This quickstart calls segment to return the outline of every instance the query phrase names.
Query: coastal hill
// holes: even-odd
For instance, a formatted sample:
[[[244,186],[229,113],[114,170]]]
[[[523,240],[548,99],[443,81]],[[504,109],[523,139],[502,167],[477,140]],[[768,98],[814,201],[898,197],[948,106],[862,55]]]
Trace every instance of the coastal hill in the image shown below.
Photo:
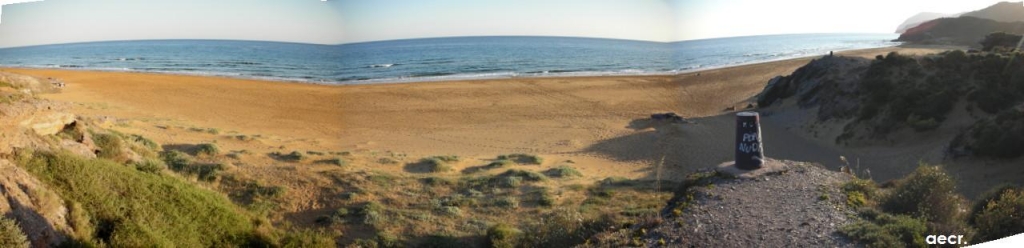
[[[961,16],[965,16],[974,17],[992,20],[999,22],[1024,22],[1024,2],[1001,2],[989,7],[979,10],[962,14]]]
[[[928,12],[922,12],[910,17],[898,26],[895,33],[902,34],[908,30],[926,22],[943,18],[953,18],[965,16],[991,20],[999,22],[1024,22],[1024,2],[1001,2],[983,9],[970,12],[953,14]]]
[[[1024,2],[1002,2],[984,9],[967,13],[954,18],[941,18],[927,21],[905,30],[896,41],[912,42],[922,44],[977,46],[977,42],[989,34],[995,32],[1004,32],[1018,34],[1024,33]]]
[[[922,12],[910,17],[898,26],[895,33],[900,34],[904,33],[908,29],[915,27],[925,22],[931,21],[937,19],[949,17],[956,17],[960,15],[958,14],[935,13],[933,12]]]

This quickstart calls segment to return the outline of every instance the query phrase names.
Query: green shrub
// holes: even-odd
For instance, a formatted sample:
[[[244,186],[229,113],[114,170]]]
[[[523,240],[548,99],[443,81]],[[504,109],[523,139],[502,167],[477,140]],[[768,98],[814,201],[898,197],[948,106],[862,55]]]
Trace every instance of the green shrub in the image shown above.
[[[456,206],[445,206],[441,208],[441,212],[446,215],[451,216],[461,216],[462,212],[460,208]]]
[[[977,239],[975,243],[998,239],[1021,233],[1024,233],[1024,191],[1016,188],[1009,188],[1002,191],[997,197],[989,199],[984,199],[977,204],[984,205],[971,219],[978,231]]]
[[[514,176],[508,176],[504,177],[501,177],[500,185],[503,187],[511,188],[515,188],[521,186],[523,180],[522,177]]]
[[[400,162],[394,159],[385,157],[377,160],[378,163],[381,164],[388,165],[392,165],[399,164]]]
[[[572,167],[567,166],[559,166],[555,168],[548,170],[546,174],[552,177],[561,178],[576,177],[580,177],[583,175],[579,171]]]
[[[97,157],[108,159],[118,162],[124,162],[128,160],[128,158],[124,152],[126,146],[121,138],[115,134],[101,133],[97,133],[92,136],[93,141],[99,150]]]
[[[869,205],[873,199],[877,196],[877,187],[873,181],[866,179],[854,179],[842,185],[843,192],[846,193],[847,199],[847,205],[854,207],[859,207]]]
[[[164,162],[160,160],[147,158],[140,162],[134,163],[137,170],[145,172],[157,174],[164,170],[168,166]]]
[[[486,233],[487,247],[498,248],[513,248],[519,246],[519,241],[523,233],[519,230],[507,224],[501,223],[489,228]]]
[[[127,138],[131,141],[139,144],[151,150],[155,151],[160,149],[160,148],[159,144],[152,140],[144,137],[140,135],[132,134]]]
[[[169,168],[175,171],[182,171],[189,167],[193,162],[191,157],[187,154],[179,151],[174,150],[170,150],[162,153],[161,155],[162,159]]]
[[[447,163],[452,162],[458,160],[450,160],[443,157],[436,156],[434,157],[430,157],[421,159],[419,163],[427,166],[428,171],[436,173],[448,172],[453,170],[452,166]]]
[[[904,215],[893,215],[882,213],[872,209],[862,209],[859,216],[864,219],[843,227],[839,230],[846,235],[854,239],[859,241],[868,247],[926,247],[925,240],[925,234],[929,232],[925,220]]]
[[[222,171],[223,171],[227,168],[224,164],[216,163],[214,164],[203,164],[193,165],[189,167],[185,172],[196,175],[198,180],[210,182],[215,181]]]
[[[325,225],[340,224],[344,223],[345,218],[349,216],[350,212],[348,208],[342,207],[335,210],[334,212],[327,215],[321,216],[316,219],[317,224]]]
[[[613,224],[586,219],[578,210],[569,208],[560,208],[543,215],[539,218],[527,220],[525,224],[521,227],[523,234],[520,240],[522,247],[574,247],[585,242],[587,238]]]
[[[507,171],[498,175],[498,177],[519,177],[524,180],[533,182],[546,181],[547,177],[540,173],[524,170],[511,169]]]
[[[286,192],[287,188],[280,186],[265,186],[261,184],[257,183],[252,183],[248,184],[247,189],[252,196],[259,198],[275,198],[283,196]]]
[[[887,199],[882,203],[882,207],[888,212],[899,214],[904,214],[921,217],[928,221],[943,223],[950,223],[958,217],[963,199],[954,192],[955,182],[944,170],[937,166],[931,166],[922,164],[912,173],[902,180],[893,190]]]
[[[546,207],[550,207],[554,205],[556,201],[554,197],[546,188],[542,188],[538,193],[538,205]]]
[[[220,154],[220,152],[219,147],[215,144],[208,143],[204,143],[196,146],[196,154],[199,155],[212,156],[216,156]]]
[[[358,213],[362,218],[364,224],[369,225],[377,225],[388,221],[385,215],[386,207],[380,203],[374,202],[368,202],[363,206],[359,209]]]
[[[490,168],[499,168],[509,166],[513,164],[514,164],[514,162],[510,160],[504,159],[500,159],[502,160],[497,160],[490,163],[485,166],[485,167]]]
[[[304,160],[307,158],[305,154],[299,151],[291,151],[293,152],[287,154],[283,154],[280,152],[272,152],[270,155],[275,158],[281,160],[296,162]]]
[[[979,121],[966,132],[969,134],[970,139],[963,140],[967,144],[953,144],[965,146],[977,156],[1001,158],[1014,158],[1024,155],[1024,151],[1018,148],[1024,147],[1024,113],[1014,110],[1000,112],[996,117],[989,120]]]
[[[343,158],[338,157],[330,159],[324,160],[322,161],[325,163],[343,167],[348,164],[347,163]]]
[[[517,163],[524,164],[532,164],[539,165],[543,163],[543,158],[536,155],[528,154],[510,154],[506,155],[499,155],[496,160],[508,160],[513,161]]]
[[[15,221],[8,219],[0,217],[0,247],[23,248],[28,248],[30,245],[25,234],[22,231]]]
[[[91,219],[96,231],[94,239],[115,247],[132,246],[168,246],[173,245],[186,247],[237,246],[248,244],[257,238],[251,217],[224,196],[172,177],[139,172],[135,169],[105,160],[84,159],[67,152],[54,153],[41,152],[19,159],[19,164],[28,170],[50,188],[55,190],[65,200],[78,203]]]
[[[404,247],[402,243],[397,236],[393,234],[385,232],[378,232],[376,238],[377,243],[379,247],[383,248],[387,248]]]
[[[519,202],[517,198],[513,197],[509,196],[511,197],[501,197],[496,200],[495,199],[494,205],[499,207],[511,209],[518,208],[519,206]]]

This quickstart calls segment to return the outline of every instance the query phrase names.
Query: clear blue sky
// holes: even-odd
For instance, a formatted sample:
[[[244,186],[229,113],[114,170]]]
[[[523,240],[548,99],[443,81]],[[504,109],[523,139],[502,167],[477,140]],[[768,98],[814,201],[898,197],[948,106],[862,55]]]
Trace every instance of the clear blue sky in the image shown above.
[[[870,0],[848,1],[808,0],[465,0],[125,0],[45,0],[4,6],[0,23],[0,47],[111,40],[158,39],[227,39],[260,40],[331,44],[397,39],[455,36],[517,35],[576,36],[661,41],[670,41],[735,36],[794,33],[890,33],[905,19],[919,12],[942,12],[955,13],[979,9],[993,4],[999,0]],[[0,3],[21,2],[26,0],[0,0]]]

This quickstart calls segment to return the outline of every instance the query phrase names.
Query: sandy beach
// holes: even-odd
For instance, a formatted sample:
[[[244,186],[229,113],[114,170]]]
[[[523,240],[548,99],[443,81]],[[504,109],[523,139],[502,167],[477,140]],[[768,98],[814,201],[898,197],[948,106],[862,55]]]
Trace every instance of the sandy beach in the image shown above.
[[[694,130],[659,130],[644,122],[650,114],[668,112],[695,119],[724,115],[732,109],[742,110],[771,77],[789,74],[812,58],[803,58],[682,74],[677,76],[646,76],[502,79],[471,81],[336,86],[178,75],[63,70],[1,69],[7,72],[62,80],[68,84],[62,93],[43,96],[50,99],[74,103],[73,111],[80,116],[111,117],[121,120],[116,126],[128,132],[146,135],[163,144],[218,142],[228,149],[262,151],[291,150],[364,151],[372,153],[398,154],[413,160],[425,156],[448,154],[484,159],[507,153],[530,153],[579,163],[586,174],[598,178],[615,175],[635,178],[653,176],[661,177],[713,165],[729,159],[729,150],[716,151],[732,142],[728,121],[712,119],[697,123]],[[883,48],[844,52],[845,55],[869,57],[894,51],[905,53],[927,53],[939,50],[931,48]],[[784,142],[793,145],[765,148],[780,154],[809,153],[797,140]],[[245,142],[231,139],[230,135],[256,136],[259,142]],[[662,171],[652,174],[651,166],[663,160]],[[683,132],[695,137],[675,137],[664,132]],[[689,145],[691,152],[678,152],[680,147]],[[216,134],[194,131],[212,129]]]

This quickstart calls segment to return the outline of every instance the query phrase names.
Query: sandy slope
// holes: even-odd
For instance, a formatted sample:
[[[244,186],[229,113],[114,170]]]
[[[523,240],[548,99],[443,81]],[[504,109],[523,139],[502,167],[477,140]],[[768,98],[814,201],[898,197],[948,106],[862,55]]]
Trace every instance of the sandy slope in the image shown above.
[[[505,153],[520,152],[540,154],[550,161],[574,160],[588,178],[602,178],[610,176],[671,178],[689,170],[713,165],[731,159],[733,120],[724,109],[730,107],[743,108],[772,76],[789,74],[810,59],[796,59],[672,76],[556,78],[525,78],[493,80],[374,85],[330,86],[205,77],[132,73],[14,69],[0,69],[8,72],[61,79],[68,83],[63,93],[45,96],[52,99],[77,103],[74,112],[86,116],[110,116],[129,119],[118,124],[127,131],[147,135],[164,144],[190,143],[217,140],[229,150],[242,149],[264,152],[285,149],[342,151],[393,152],[413,160],[423,156],[446,154],[482,159]],[[785,129],[766,124],[766,150],[788,159],[822,162],[841,154],[788,134]],[[649,114],[670,111],[696,120],[696,124],[665,126],[655,129],[644,120]],[[905,53],[923,53],[936,51],[929,48],[886,48],[847,52],[851,55],[869,57],[895,50]],[[257,143],[236,142],[224,139],[223,134],[261,135]],[[222,135],[184,131],[193,127],[219,129]],[[663,158],[664,166],[654,166]]]

